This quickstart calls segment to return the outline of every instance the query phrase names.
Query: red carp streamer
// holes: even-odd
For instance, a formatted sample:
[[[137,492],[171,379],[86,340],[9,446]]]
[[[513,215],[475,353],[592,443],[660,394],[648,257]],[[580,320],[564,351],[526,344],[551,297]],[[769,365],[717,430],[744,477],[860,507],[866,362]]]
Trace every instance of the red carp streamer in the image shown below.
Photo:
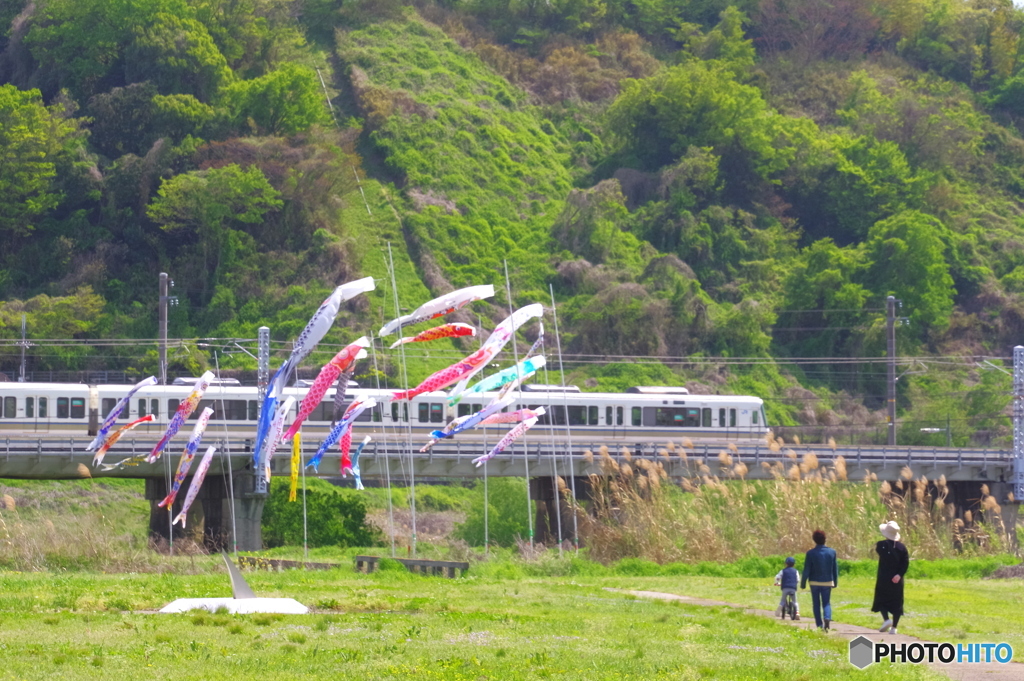
[[[412,337],[403,338],[397,341],[390,346],[393,349],[405,343],[423,342],[435,340],[443,338],[460,337],[468,336],[472,337],[476,335],[476,328],[470,325],[459,323],[446,324],[426,330]]]

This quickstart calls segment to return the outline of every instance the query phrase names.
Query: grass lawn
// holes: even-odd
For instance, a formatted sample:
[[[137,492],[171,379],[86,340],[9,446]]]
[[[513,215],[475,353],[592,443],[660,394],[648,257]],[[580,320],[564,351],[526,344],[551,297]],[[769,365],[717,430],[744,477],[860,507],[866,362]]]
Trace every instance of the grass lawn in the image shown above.
[[[1017,650],[1024,650],[1024,613],[1018,605],[1024,601],[1024,580],[996,580],[966,579],[962,580],[914,579],[912,566],[905,589],[905,614],[899,625],[900,632],[929,640],[954,642],[1009,642]],[[771,586],[771,579],[695,577],[649,577],[642,580],[645,589],[718,600],[765,609],[774,609],[779,599],[779,588]],[[866,626],[880,626],[880,614],[870,612],[875,581],[873,577],[844,577],[840,575],[840,586],[832,591],[833,616],[837,621]],[[798,592],[801,616],[813,617],[810,594],[808,590]],[[609,586],[636,589],[636,581],[628,578],[608,580]]]
[[[677,580],[657,578],[607,579],[469,577],[453,580],[389,571],[360,576],[347,569],[321,572],[248,573],[250,583],[259,595],[293,597],[322,611],[308,616],[159,615],[120,611],[158,608],[176,597],[223,596],[229,592],[227,578],[213,569],[213,558],[196,558],[198,574],[0,573],[0,678],[27,679],[54,678],[238,678],[246,673],[285,679],[344,673],[355,678],[492,679],[560,678],[565,679],[843,679],[941,679],[925,667],[877,665],[860,672],[846,662],[846,642],[726,608],[714,609],[637,599],[602,589],[615,581],[634,588],[684,591]],[[707,591],[697,579],[686,578],[696,591]]]

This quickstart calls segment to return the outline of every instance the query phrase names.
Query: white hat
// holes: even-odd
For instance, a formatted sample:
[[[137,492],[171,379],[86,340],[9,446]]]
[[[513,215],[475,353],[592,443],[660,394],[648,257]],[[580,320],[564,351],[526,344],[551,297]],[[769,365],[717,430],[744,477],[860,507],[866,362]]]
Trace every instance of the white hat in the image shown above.
[[[889,522],[879,525],[879,532],[886,538],[895,541],[900,541],[901,537],[900,532],[900,527],[896,521],[889,521]]]

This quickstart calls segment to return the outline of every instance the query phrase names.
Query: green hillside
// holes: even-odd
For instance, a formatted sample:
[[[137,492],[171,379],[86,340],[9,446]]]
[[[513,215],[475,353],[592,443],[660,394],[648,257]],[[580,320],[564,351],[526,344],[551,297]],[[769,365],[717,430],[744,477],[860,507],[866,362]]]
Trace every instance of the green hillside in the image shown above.
[[[955,443],[1003,444],[1008,434],[1009,377],[994,369],[1024,337],[1023,13],[1008,2],[763,0],[755,2],[441,0],[406,4],[398,0],[53,0],[0,7],[0,338],[17,338],[24,313],[32,339],[154,338],[157,271],[168,271],[176,283],[170,335],[182,338],[250,338],[265,323],[278,342],[292,339],[333,285],[362,276],[378,278],[378,290],[345,308],[327,341],[340,344],[373,330],[396,313],[388,265],[393,258],[400,309],[466,284],[493,283],[503,292],[506,261],[515,305],[547,300],[554,287],[570,379],[589,389],[617,390],[636,384],[688,385],[697,391],[758,393],[769,401],[769,419],[806,439],[875,440],[883,418],[886,295],[902,300],[898,333],[900,442],[939,445],[945,438],[919,429],[950,425]],[[30,369],[155,370],[156,348],[82,346],[32,349]],[[174,353],[172,371],[191,374],[215,362],[225,369],[252,369],[252,360],[225,341],[196,341]],[[447,365],[474,343],[458,341],[408,350],[410,381]],[[490,329],[508,310],[501,294],[459,317]],[[394,356],[365,363],[362,380],[403,381]],[[0,348],[0,372],[15,370],[19,354]],[[311,373],[330,350],[309,359]]]

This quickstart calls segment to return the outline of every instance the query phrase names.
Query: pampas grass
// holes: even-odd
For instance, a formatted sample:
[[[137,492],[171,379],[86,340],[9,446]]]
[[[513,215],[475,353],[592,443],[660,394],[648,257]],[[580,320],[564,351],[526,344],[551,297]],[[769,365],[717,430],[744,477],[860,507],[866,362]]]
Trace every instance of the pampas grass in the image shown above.
[[[986,489],[976,510],[963,510],[963,518],[946,498],[948,491],[944,477],[934,481],[901,475],[901,480],[877,482],[876,476],[866,472],[862,482],[848,482],[847,462],[840,456],[828,464],[809,452],[797,462],[795,456],[760,464],[772,480],[747,480],[748,466],[725,451],[718,453],[719,476],[700,458],[674,463],[673,472],[682,467],[687,474],[674,485],[658,484],[667,475],[660,461],[639,460],[617,467],[611,457],[602,461],[603,475],[592,476],[593,498],[591,511],[581,522],[580,534],[594,559],[607,563],[627,558],[641,558],[657,562],[732,561],[751,556],[800,553],[810,548],[812,530],[822,528],[842,559],[872,559],[880,522],[896,519],[913,558],[935,559],[965,554],[984,554],[1002,551],[1010,542],[1001,519],[1001,507]]]

